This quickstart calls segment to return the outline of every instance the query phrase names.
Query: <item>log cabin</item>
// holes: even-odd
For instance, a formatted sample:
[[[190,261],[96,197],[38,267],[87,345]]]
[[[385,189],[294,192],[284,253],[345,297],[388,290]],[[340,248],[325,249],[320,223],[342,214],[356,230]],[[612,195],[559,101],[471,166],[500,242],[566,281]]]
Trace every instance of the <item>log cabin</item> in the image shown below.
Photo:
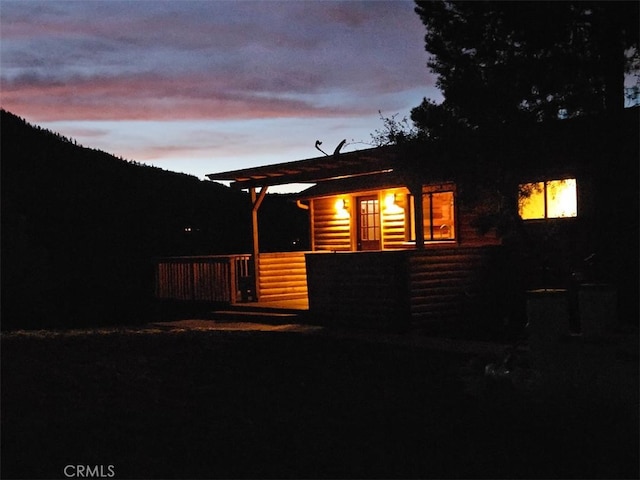
[[[310,315],[319,323],[396,330],[413,329],[450,322],[522,322],[522,295],[527,288],[566,287],[577,281],[596,280],[620,285],[621,268],[634,279],[621,290],[633,291],[637,283],[637,260],[629,270],[628,254],[637,256],[638,108],[620,115],[566,120],[525,128],[510,125],[471,139],[436,146],[418,143],[381,147],[207,175],[212,181],[231,181],[231,188],[248,189],[252,204],[253,252],[242,256],[193,260],[173,259],[174,264],[193,264],[200,270],[187,281],[190,296],[199,289],[207,300],[244,301],[307,300]],[[308,211],[311,243],[309,252],[260,253],[257,215],[270,186],[299,183],[314,184],[298,195],[297,206]],[[224,296],[217,298],[197,279],[211,279],[210,264],[232,281]],[[170,260],[159,266],[158,295],[167,299],[174,295]]]

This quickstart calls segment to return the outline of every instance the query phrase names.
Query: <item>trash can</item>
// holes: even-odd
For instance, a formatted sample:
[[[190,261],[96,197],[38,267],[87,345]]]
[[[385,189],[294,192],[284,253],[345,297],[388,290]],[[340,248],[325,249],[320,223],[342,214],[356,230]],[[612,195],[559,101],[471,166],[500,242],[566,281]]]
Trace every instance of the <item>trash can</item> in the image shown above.
[[[617,294],[615,289],[612,285],[604,284],[581,284],[578,293],[578,304],[580,327],[581,332],[584,337],[595,337],[603,335],[606,331],[612,329],[615,325],[617,321]]]
[[[568,290],[564,289],[539,289],[527,291],[527,330],[529,334],[539,336],[551,340],[557,340],[561,337],[569,334],[569,307]]]
[[[527,331],[529,340],[531,367],[539,371],[551,371],[557,365],[561,339],[568,336],[570,332],[569,325],[569,298],[567,289],[539,289],[527,291]]]

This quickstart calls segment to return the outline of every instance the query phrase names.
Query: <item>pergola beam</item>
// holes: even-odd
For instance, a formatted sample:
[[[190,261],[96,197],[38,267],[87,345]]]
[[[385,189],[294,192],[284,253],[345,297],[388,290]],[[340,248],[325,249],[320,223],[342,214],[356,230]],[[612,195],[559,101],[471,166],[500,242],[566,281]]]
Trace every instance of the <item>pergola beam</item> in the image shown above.
[[[246,189],[268,185],[279,185],[295,183],[313,183],[385,172],[392,170],[397,162],[397,153],[393,147],[378,147],[378,148],[304,160],[217,173],[206,175],[210,180],[225,181],[230,181],[233,188]]]
[[[258,213],[259,209],[266,195],[269,186],[265,186],[261,188],[259,194],[254,187],[250,187],[250,194],[252,206],[252,243],[254,267],[254,289],[256,300],[259,300],[260,295],[259,268],[260,261],[259,258],[259,240]]]
[[[319,170],[312,170],[288,174],[265,176],[255,176],[248,179],[236,180],[231,183],[231,187],[238,189],[244,189],[258,187],[265,185],[281,185],[293,183],[315,183],[332,180],[383,173],[391,171],[391,168],[382,168],[373,171],[369,168],[356,169],[347,167],[341,167],[339,168],[330,168]]]
[[[409,189],[414,198],[414,210],[413,208],[416,242],[415,248],[419,250],[424,249],[424,224],[423,194],[422,183],[418,182],[408,186]]]

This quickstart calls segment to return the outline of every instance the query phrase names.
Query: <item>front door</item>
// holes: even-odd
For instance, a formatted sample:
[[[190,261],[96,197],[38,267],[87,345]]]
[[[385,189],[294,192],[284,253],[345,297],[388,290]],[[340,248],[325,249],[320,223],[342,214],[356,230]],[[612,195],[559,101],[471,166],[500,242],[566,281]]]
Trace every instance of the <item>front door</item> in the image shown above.
[[[381,250],[381,225],[379,199],[376,194],[371,196],[365,196],[357,198],[358,223],[357,227],[358,231],[358,237],[357,246],[358,250]]]

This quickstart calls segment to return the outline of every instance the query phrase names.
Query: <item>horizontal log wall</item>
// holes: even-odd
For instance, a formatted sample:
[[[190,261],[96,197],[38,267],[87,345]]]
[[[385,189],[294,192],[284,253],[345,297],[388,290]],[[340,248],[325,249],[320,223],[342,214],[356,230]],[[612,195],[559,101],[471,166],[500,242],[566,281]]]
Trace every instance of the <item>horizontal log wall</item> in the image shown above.
[[[439,248],[435,249],[427,249],[422,252],[416,252],[409,256],[409,266],[411,291],[410,298],[412,322],[417,323],[424,320],[458,317],[462,314],[465,302],[473,294],[472,290],[476,287],[476,276],[483,263],[483,256],[478,249],[470,249],[460,248],[448,249]]]
[[[350,251],[352,246],[350,224],[351,226],[351,218],[345,211],[343,215],[339,215],[336,210],[335,203],[339,197],[326,197],[312,200],[312,207],[313,211],[312,220],[313,249],[317,251]],[[347,208],[351,208],[350,204]]]
[[[355,204],[359,195],[377,195],[380,202],[381,218],[381,240],[384,249],[407,249],[406,243],[410,235],[409,228],[410,223],[408,217],[409,213],[408,192],[405,188],[365,192],[356,195],[343,195],[314,199],[312,206],[313,247],[314,251],[322,251],[341,252],[353,250],[357,215]],[[336,208],[336,201],[341,198],[345,199],[348,206],[345,212],[339,213]],[[385,204],[386,195],[395,193],[395,204],[390,207]]]
[[[495,246],[477,247],[434,247],[421,251],[403,251],[340,253],[322,255],[313,253],[306,255],[310,312],[320,324],[371,328],[397,331],[443,323],[449,323],[463,319],[473,321],[479,317],[490,315],[501,315],[499,311],[506,295],[504,286],[507,282],[500,267],[501,249]]]
[[[501,244],[501,240],[495,229],[493,228],[484,233],[479,231],[480,214],[464,207],[458,208],[458,235],[457,235],[460,245],[471,246],[496,245]]]
[[[260,260],[259,264],[260,272],[259,278],[260,284],[260,301],[268,301],[307,298],[307,284],[305,258],[305,252],[287,252],[285,253],[270,253],[260,254]]]
[[[355,207],[358,195],[377,194],[380,202],[381,218],[382,248],[386,250],[397,250],[411,248],[407,243],[411,235],[411,224],[408,191],[404,188],[399,188],[361,193],[357,195],[344,195],[313,199],[312,204],[312,247],[314,251],[347,252],[355,249],[354,243],[357,213]],[[480,214],[462,206],[456,209],[455,218],[448,221],[449,227],[447,233],[453,232],[457,245],[468,246],[500,245],[501,241],[494,228],[482,234],[479,227]],[[437,205],[434,211],[434,240],[439,241],[449,239],[448,235],[442,238],[439,226],[443,221],[437,222],[443,212]],[[347,211],[340,215],[336,208],[336,201],[340,198],[344,198],[348,205]],[[424,211],[425,219],[425,240],[429,243],[429,213],[428,208]],[[390,211],[385,201],[388,193],[395,193],[395,206]]]
[[[408,191],[406,189],[390,190],[389,193],[395,193],[395,204],[391,210],[385,204],[385,196],[387,192],[383,192],[381,196],[382,222],[382,240],[384,249],[407,249],[407,242],[410,237],[410,221],[409,216],[410,212],[408,198]]]
[[[306,254],[309,297],[309,309],[316,322],[323,324],[391,330],[401,330],[406,328],[408,317],[407,275],[405,257],[405,252],[357,252],[359,253]]]

